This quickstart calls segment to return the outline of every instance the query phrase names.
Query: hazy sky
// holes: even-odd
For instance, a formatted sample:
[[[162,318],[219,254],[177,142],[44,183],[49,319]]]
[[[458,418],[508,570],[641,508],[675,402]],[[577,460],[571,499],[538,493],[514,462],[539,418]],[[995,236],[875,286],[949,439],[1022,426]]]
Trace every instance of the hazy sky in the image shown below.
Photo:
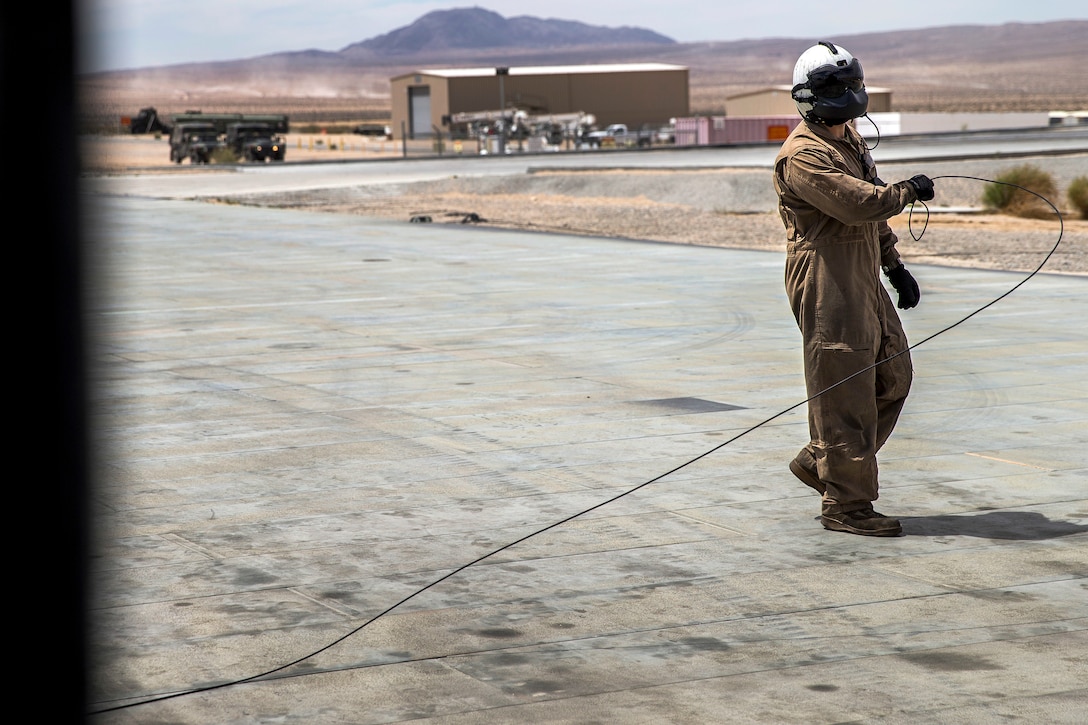
[[[681,42],[786,37],[815,39],[875,31],[910,29],[960,24],[992,24],[1088,18],[1088,3],[1082,0],[959,0],[871,3],[786,0],[747,3],[706,0],[556,0],[529,2],[522,0],[490,0],[450,2],[431,0],[323,0],[314,3],[297,0],[78,0],[82,18],[81,43],[82,70],[91,71],[246,58],[275,52],[315,49],[333,51],[407,25],[432,10],[479,6],[508,18],[525,15],[576,21],[608,27],[632,26],[650,29]]]

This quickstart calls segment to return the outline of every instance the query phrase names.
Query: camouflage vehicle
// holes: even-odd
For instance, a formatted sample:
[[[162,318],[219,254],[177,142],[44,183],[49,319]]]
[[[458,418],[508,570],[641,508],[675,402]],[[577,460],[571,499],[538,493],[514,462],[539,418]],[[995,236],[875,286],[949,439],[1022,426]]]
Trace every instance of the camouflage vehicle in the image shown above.
[[[205,164],[209,162],[214,151],[224,146],[219,133],[214,124],[203,122],[198,123],[181,123],[174,126],[170,138],[170,161],[180,164],[184,160],[188,158],[192,164]]]
[[[205,112],[197,110],[190,110],[183,113],[174,114],[172,118],[174,123],[206,122],[214,124],[221,134],[226,133],[230,125],[241,123],[259,123],[268,124],[276,134],[284,134],[289,132],[289,121],[288,116],[281,114],[254,114]]]
[[[268,123],[243,122],[227,125],[226,144],[235,154],[240,159],[248,162],[281,161],[285,160],[285,143],[283,138],[278,135],[273,125]]]

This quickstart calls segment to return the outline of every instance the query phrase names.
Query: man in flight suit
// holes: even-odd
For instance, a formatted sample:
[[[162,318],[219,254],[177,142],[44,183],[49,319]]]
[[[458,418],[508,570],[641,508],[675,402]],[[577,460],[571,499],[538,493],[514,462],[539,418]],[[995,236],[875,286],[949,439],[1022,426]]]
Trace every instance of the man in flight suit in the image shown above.
[[[775,161],[774,182],[788,239],[785,278],[786,291],[803,339],[804,366],[808,396],[809,443],[796,455],[789,468],[799,479],[822,495],[822,524],[827,529],[864,535],[895,536],[903,533],[899,520],[876,513],[872,504],[878,497],[877,454],[892,432],[910,388],[912,372],[906,336],[889,295],[879,278],[882,269],[898,294],[898,308],[909,309],[918,304],[920,293],[917,283],[903,265],[895,246],[898,239],[886,222],[914,201],[933,199],[933,182],[924,175],[889,185],[880,180],[865,143],[850,122],[866,113],[868,101],[861,64],[843,48],[823,41],[802,53],[795,66],[793,97],[803,120],[785,141]]]

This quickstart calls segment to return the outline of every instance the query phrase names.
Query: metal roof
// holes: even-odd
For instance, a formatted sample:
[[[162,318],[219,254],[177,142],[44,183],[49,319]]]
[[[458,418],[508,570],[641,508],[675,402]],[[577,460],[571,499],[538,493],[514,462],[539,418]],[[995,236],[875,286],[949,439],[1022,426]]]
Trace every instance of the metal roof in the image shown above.
[[[577,65],[561,66],[537,66],[509,67],[508,75],[514,76],[579,74],[598,73],[646,72],[659,71],[680,71],[689,70],[686,66],[658,63],[633,63],[628,64]],[[427,75],[448,78],[487,77],[496,75],[496,67],[476,68],[422,69],[397,76],[392,80],[415,75]]]

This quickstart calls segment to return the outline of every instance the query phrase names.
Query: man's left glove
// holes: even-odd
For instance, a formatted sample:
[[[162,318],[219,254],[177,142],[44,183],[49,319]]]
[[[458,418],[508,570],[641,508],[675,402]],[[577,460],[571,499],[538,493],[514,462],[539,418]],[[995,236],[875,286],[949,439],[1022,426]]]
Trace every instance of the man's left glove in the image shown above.
[[[916,306],[920,299],[920,289],[916,281],[904,266],[901,264],[886,273],[890,283],[898,293],[898,301],[897,308],[902,309],[910,309]]]
[[[924,175],[917,175],[908,180],[909,184],[914,187],[918,200],[923,201],[929,201],[935,198],[933,181]]]

